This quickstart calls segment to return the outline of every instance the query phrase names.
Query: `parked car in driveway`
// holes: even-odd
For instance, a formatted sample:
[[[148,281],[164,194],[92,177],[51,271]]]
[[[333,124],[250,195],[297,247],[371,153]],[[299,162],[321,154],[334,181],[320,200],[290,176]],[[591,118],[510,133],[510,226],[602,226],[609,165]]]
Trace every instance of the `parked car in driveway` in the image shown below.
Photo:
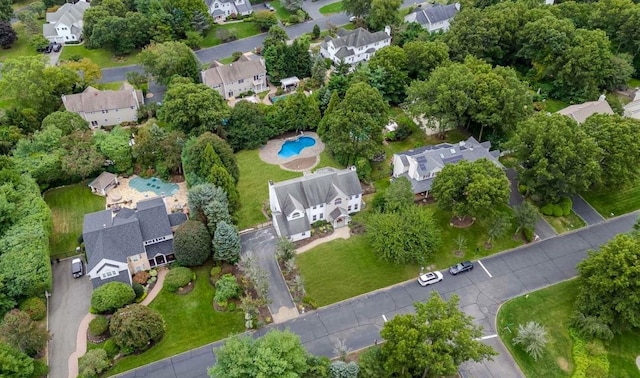
[[[44,53],[48,54],[52,52],[53,48],[51,44],[49,45],[47,45],[44,50]]]
[[[420,275],[418,279],[418,282],[422,287],[434,284],[440,282],[443,278],[443,274],[437,271],[435,272],[428,272]]]
[[[275,8],[269,3],[264,3],[265,8],[266,8],[270,11],[275,11]]]
[[[85,273],[84,265],[83,261],[79,258],[76,258],[72,260],[72,274],[74,278],[77,278],[82,277]]]
[[[473,263],[470,261],[465,261],[452,266],[449,270],[450,274],[455,275],[456,275],[463,272],[469,271],[473,269]]]
[[[53,52],[59,52],[61,50],[62,46],[62,44],[58,43],[54,43],[52,49]]]

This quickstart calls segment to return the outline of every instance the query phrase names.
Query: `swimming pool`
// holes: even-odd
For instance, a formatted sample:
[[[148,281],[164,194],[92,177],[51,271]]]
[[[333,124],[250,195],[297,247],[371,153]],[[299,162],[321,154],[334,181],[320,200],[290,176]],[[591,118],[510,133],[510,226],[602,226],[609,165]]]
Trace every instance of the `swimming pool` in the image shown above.
[[[281,158],[287,158],[299,155],[304,148],[312,146],[316,144],[315,138],[305,136],[301,136],[295,140],[286,141],[282,146],[277,155]]]
[[[178,185],[173,183],[167,183],[158,178],[152,177],[148,179],[143,178],[139,177],[133,177],[129,182],[129,187],[130,187],[140,192],[152,191],[158,196],[162,195],[171,196],[175,194],[179,189]]]

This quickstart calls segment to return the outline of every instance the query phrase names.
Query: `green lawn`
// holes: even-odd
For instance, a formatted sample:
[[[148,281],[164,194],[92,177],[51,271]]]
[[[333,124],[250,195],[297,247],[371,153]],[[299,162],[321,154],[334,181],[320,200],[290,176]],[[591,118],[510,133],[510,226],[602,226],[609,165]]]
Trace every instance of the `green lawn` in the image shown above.
[[[283,21],[288,21],[289,17],[291,14],[291,12],[285,8],[283,4],[278,0],[274,0],[269,2],[273,7],[278,18]]]
[[[584,199],[600,213],[603,217],[607,218],[624,214],[640,209],[640,179],[632,185],[622,188],[617,187],[614,189],[608,188],[581,193]]]
[[[558,234],[561,234],[567,232],[586,226],[586,223],[572,211],[571,211],[570,215],[565,217],[565,216],[558,217],[542,215],[545,219],[554,229]]]
[[[240,309],[233,312],[216,312],[212,306],[215,291],[208,278],[211,262],[194,269],[197,275],[195,287],[191,293],[185,295],[181,295],[163,290],[152,302],[149,307],[159,311],[165,320],[166,330],[164,337],[159,343],[144,353],[126,357],[118,361],[107,375],[113,375],[119,373],[193,349],[244,331],[244,316]]]
[[[631,78],[628,82],[628,86],[631,88],[635,88],[640,87],[640,79],[638,78]]]
[[[52,212],[53,220],[53,233],[50,239],[50,256],[53,258],[61,258],[71,256],[76,254],[75,249],[78,244],[77,239],[82,232],[83,219],[85,214],[105,209],[105,198],[92,194],[85,181],[78,184],[57,188],[49,190],[44,193],[44,199]]]
[[[609,377],[624,378],[638,377],[638,368],[635,363],[636,357],[640,355],[640,330],[636,330],[634,331],[630,331],[620,335],[616,335],[608,347],[608,359],[610,364]]]
[[[22,56],[45,55],[41,53],[37,53],[35,49],[29,45],[29,41],[23,26],[20,22],[12,25],[17,34],[18,40],[8,49],[0,49],[0,63],[5,61],[7,59],[14,58]]]
[[[558,100],[550,98],[548,98],[543,102],[544,106],[544,111],[552,113],[554,113],[568,106],[569,106],[569,104],[565,102]]]
[[[241,39],[256,35],[261,33],[260,29],[255,22],[238,22],[236,23],[232,23],[221,25],[216,25],[210,29],[204,37],[201,47],[203,48],[215,46],[223,43],[216,35],[216,31],[221,29],[225,29],[229,31],[235,31],[237,39]]]
[[[119,90],[122,86],[124,82],[110,82],[108,83],[102,83],[94,84],[93,87],[94,87],[101,90]]]
[[[337,13],[341,13],[343,10],[342,1],[336,1],[338,2],[331,3],[321,7],[319,10],[320,14],[327,15]]]
[[[413,265],[400,266],[380,261],[370,248],[369,244],[364,236],[354,236],[347,240],[336,240],[321,245],[298,256],[297,261],[304,279],[307,292],[320,306],[327,305],[397,283],[417,277],[419,266]],[[465,229],[459,229],[448,225],[452,215],[438,209],[433,205],[423,206],[424,210],[433,212],[435,220],[442,230],[443,245],[434,255],[430,264],[439,270],[463,260],[479,258],[523,244],[513,239],[513,228],[507,235],[493,243],[493,247],[487,251],[485,247],[487,227],[479,222]],[[466,239],[465,256],[458,257],[453,253],[457,248],[455,240],[460,234]],[[366,214],[358,214],[356,219],[366,223]],[[506,207],[503,211],[512,211]]]
[[[109,51],[105,49],[88,49],[83,45],[66,45],[62,50],[60,57],[60,61],[69,60],[74,57],[78,57],[87,58],[98,65],[102,68],[117,67],[137,64],[140,63],[137,52],[128,56],[116,57]]]

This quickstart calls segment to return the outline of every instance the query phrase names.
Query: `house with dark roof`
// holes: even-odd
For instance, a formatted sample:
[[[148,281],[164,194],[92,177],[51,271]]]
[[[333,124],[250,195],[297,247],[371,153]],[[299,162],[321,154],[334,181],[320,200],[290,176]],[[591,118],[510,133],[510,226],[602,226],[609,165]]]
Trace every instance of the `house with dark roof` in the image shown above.
[[[134,89],[130,84],[124,83],[120,90],[99,90],[93,87],[89,86],[81,93],[62,96],[62,101],[66,110],[77,114],[90,124],[90,128],[95,129],[104,126],[117,125],[123,122],[136,122],[138,110],[144,103],[144,97],[142,91]]]
[[[273,225],[278,235],[293,241],[304,239],[311,236],[311,224],[320,221],[328,221],[335,229],[349,224],[351,220],[351,213],[359,212],[362,207],[362,188],[355,167],[342,170],[331,168],[324,168],[310,174],[306,174],[299,178],[289,180],[276,183],[269,181],[269,196]]]
[[[412,12],[405,16],[405,21],[410,23],[414,22],[419,24],[430,32],[446,31],[449,29],[450,23],[454,18],[456,14],[460,11],[460,3],[454,3],[456,4],[442,5],[440,4],[419,6]]]
[[[55,12],[47,13],[46,18],[47,23],[43,24],[43,34],[45,38],[51,42],[63,43],[71,41],[76,42],[82,40],[83,22],[83,14],[90,6],[89,2],[79,1],[76,3],[66,3],[61,6]]]
[[[83,223],[83,237],[87,258],[87,273],[91,280],[94,288],[112,281],[118,281],[131,284],[133,274],[170,263],[175,260],[173,252],[173,230],[188,219],[184,213],[168,214],[164,199],[160,197],[156,197],[138,202],[135,209],[117,207],[85,215]]]
[[[605,95],[601,95],[597,101],[593,101],[572,105],[571,105],[556,112],[571,118],[581,125],[589,116],[596,114],[606,114],[613,115],[614,113],[612,109],[606,100]]]
[[[504,169],[502,165],[498,160],[500,153],[498,150],[490,151],[491,143],[487,141],[480,143],[472,136],[468,140],[460,142],[456,144],[446,143],[442,143],[437,145],[425,146],[393,155],[393,178],[405,177],[410,181],[414,194],[423,193],[427,195],[431,188],[433,180],[446,164],[452,164],[464,160],[472,162],[483,158],[492,162],[497,166]]]
[[[320,53],[324,58],[328,58],[337,65],[342,62],[353,65],[363,61],[369,60],[373,56],[377,50],[390,45],[391,41],[391,29],[387,26],[384,31],[380,31],[372,33],[365,29],[360,28],[350,31],[341,28],[338,32],[336,38],[327,37],[320,45]]]
[[[217,61],[214,61],[210,68],[201,72],[202,82],[209,87],[219,92],[222,97],[226,99],[234,98],[244,93],[251,91],[258,93],[268,90],[266,66],[264,61],[261,57],[251,53],[246,53],[241,56],[239,60],[228,65],[224,65]]]
[[[252,6],[249,0],[204,0],[209,9],[209,12],[216,22],[222,22],[228,17],[234,14],[238,16],[242,15],[242,16],[251,14],[253,11]]]

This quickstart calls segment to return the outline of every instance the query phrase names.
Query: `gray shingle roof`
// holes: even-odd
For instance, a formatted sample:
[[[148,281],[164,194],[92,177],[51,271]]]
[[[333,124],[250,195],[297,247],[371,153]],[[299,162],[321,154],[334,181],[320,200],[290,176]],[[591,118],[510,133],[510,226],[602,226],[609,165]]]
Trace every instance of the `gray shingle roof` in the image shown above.
[[[64,4],[54,12],[46,14],[46,21],[49,23],[54,23],[61,22],[68,26],[76,24],[81,23],[83,19],[83,15],[84,11],[90,7],[89,3],[81,1],[74,4],[72,3],[66,3]]]
[[[361,28],[357,28],[357,29],[350,31],[341,28],[338,32],[338,37],[331,39],[336,49],[343,46],[350,47],[356,47],[354,48],[363,47],[378,42],[386,40],[390,38],[384,31],[380,31],[372,33],[365,29]]]
[[[211,88],[216,85],[229,84],[237,82],[242,79],[247,80],[252,80],[255,75],[266,74],[266,68],[263,60],[259,59],[260,60],[247,60],[237,61],[228,65],[218,65],[215,67],[211,67],[203,72],[203,83]]]
[[[183,212],[180,212],[176,213],[168,214],[169,222],[172,227],[180,225],[185,222],[186,222],[187,218],[186,214],[182,213]]]
[[[109,90],[100,91],[92,87],[87,87],[84,92],[78,94],[64,95],[62,98],[66,110],[73,112],[95,112],[104,110],[123,109],[128,108],[132,106],[136,107],[144,102],[142,91],[133,89]]]
[[[558,111],[557,113],[568,116],[575,120],[575,121],[579,123],[583,123],[586,119],[592,115],[597,114],[607,114],[612,115],[614,113],[607,101],[605,99],[601,99],[603,100],[586,102],[581,104],[572,105]]]
[[[103,190],[114,182],[116,178],[116,175],[108,172],[102,172],[98,177],[91,182],[88,186],[101,190]]]
[[[428,20],[433,24],[447,20],[453,19],[458,11],[455,4],[443,5],[436,4],[432,7],[427,8],[423,10],[424,13]]]
[[[287,221],[286,216],[281,213],[277,213],[279,214],[275,214],[276,221],[278,225],[282,235],[294,235],[302,233],[310,230],[310,225],[308,217],[305,214],[301,217],[294,219],[290,221]]]

